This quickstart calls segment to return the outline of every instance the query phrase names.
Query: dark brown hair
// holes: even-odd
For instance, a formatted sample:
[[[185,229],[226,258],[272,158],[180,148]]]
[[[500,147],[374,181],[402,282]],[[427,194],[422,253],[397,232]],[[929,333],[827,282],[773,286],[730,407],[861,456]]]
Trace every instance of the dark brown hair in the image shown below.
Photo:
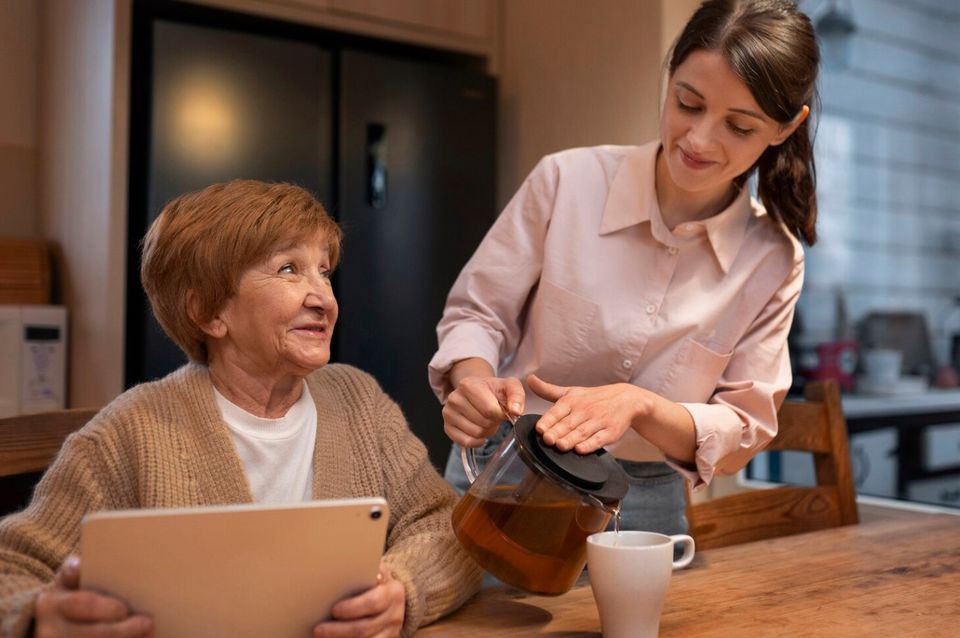
[[[715,51],[723,55],[736,75],[745,83],[761,108],[769,117],[782,124],[789,124],[806,104],[814,112],[819,103],[816,86],[820,55],[813,27],[808,17],[797,9],[795,3],[782,0],[705,0],[689,21],[675,43],[669,58],[668,69],[671,76],[690,54],[699,50]],[[815,244],[817,210],[815,168],[810,122],[810,116],[782,144],[768,147],[752,168],[736,179],[741,187],[755,169],[758,173],[758,195],[771,216],[780,221],[795,235],[810,245]]]
[[[320,203],[307,191],[295,185],[247,180],[235,180],[209,186],[201,191],[180,196],[168,203],[149,229],[143,241],[141,280],[155,315],[162,328],[193,361],[207,363],[208,356],[204,334],[199,326],[213,319],[236,292],[241,277],[246,270],[265,259],[285,245],[319,236],[327,242],[331,271],[339,261],[342,232]],[[192,293],[196,300],[197,316],[189,316],[187,297]]]

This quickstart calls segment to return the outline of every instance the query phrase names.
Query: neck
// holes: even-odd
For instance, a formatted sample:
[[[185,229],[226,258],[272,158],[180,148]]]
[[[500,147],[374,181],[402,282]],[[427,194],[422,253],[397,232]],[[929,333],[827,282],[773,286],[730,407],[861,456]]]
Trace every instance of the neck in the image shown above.
[[[268,376],[249,373],[241,366],[219,359],[211,358],[209,366],[212,383],[217,390],[232,403],[250,413],[262,418],[281,418],[299,400],[303,389],[303,377],[295,375],[282,375]]]
[[[731,205],[741,191],[734,183],[730,182],[715,189],[702,191],[687,191],[678,187],[671,177],[661,148],[655,163],[655,183],[657,199],[663,221],[670,230],[685,222],[705,220],[716,215]]]

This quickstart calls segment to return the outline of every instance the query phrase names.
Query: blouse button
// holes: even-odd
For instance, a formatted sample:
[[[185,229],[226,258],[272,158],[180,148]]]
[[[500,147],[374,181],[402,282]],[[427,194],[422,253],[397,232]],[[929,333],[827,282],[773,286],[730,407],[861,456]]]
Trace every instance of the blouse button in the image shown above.
[[[623,368],[627,369],[631,369],[633,364],[631,360],[627,359],[624,359],[622,363]]]
[[[645,310],[647,314],[653,314],[656,310],[656,306],[653,304],[648,304],[645,306]]]

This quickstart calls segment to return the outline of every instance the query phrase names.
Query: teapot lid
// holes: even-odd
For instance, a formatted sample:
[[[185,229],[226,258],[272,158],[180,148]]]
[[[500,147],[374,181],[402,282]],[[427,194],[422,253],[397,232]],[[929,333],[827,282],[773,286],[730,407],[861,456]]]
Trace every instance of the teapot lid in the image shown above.
[[[528,452],[528,458],[542,471],[579,492],[593,496],[606,504],[621,500],[628,490],[627,475],[612,455],[602,448],[592,453],[582,455],[572,451],[562,452],[553,446],[545,444],[534,427],[542,415],[536,414],[527,414],[518,418],[514,425],[516,438],[521,449]]]

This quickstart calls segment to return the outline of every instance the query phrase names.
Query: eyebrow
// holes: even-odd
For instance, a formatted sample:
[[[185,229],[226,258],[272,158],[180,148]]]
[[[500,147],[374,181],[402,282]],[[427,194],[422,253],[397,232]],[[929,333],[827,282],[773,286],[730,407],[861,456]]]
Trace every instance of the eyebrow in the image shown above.
[[[749,109],[731,108],[730,111],[746,115],[760,120],[766,122],[767,118],[763,115]],[[691,92],[701,99],[706,100],[704,96],[692,86],[687,83],[679,80],[676,84],[680,87],[685,89]]]
[[[298,240],[291,240],[275,247],[272,254],[276,255],[276,254],[289,252],[297,248],[299,244]]]

